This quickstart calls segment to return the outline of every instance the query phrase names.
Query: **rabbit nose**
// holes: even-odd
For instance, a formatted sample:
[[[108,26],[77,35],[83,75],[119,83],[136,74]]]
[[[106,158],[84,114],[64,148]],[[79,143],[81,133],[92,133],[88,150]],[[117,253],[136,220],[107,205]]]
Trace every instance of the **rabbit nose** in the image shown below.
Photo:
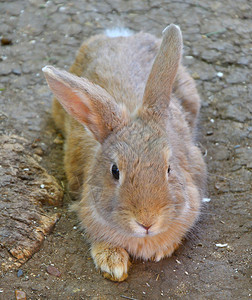
[[[143,224],[139,223],[138,223],[140,226],[144,228],[147,232],[148,235],[148,231],[152,225],[147,226]]]

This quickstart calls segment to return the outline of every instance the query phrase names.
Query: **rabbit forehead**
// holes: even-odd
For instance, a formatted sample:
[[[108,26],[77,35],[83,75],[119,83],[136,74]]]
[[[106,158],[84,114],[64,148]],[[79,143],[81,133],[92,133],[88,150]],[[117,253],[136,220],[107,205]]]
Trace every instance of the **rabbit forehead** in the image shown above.
[[[168,163],[172,153],[171,149],[168,142],[167,136],[163,134],[160,130],[146,124],[141,124],[134,122],[128,126],[124,127],[121,131],[111,137],[103,146],[104,150],[113,162],[118,163],[118,166],[122,166],[127,165],[134,164],[138,161],[150,166],[156,161],[164,162]]]

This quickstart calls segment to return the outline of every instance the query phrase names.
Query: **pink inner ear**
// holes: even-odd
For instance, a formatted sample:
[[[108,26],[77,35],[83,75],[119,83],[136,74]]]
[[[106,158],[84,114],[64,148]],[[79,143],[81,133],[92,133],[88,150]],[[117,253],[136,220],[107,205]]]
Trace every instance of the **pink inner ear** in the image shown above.
[[[65,84],[59,81],[55,80],[51,78],[47,78],[49,86],[55,95],[58,100],[69,114],[80,122],[82,123],[86,123],[88,119],[88,114],[90,114],[90,111],[87,106],[83,101],[79,91],[77,91]]]
[[[80,122],[83,123],[87,123],[88,119],[89,119],[88,116],[90,114],[90,110],[88,108],[83,102],[79,96],[74,92],[68,92],[66,97],[69,98],[64,102],[65,103],[61,102],[64,107],[69,114],[70,114]]]

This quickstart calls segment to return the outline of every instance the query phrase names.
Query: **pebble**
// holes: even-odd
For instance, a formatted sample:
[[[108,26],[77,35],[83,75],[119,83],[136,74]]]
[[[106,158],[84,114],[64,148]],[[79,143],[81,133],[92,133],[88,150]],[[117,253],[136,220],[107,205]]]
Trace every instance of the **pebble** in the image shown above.
[[[216,182],[215,184],[215,188],[219,191],[223,193],[224,192],[228,192],[229,190],[229,184],[225,182]]]
[[[16,75],[20,76],[21,74],[21,70],[19,69],[12,69],[12,73],[15,75]]]
[[[228,244],[226,243],[223,244],[219,243],[215,245],[216,247],[223,248],[228,246]]]
[[[49,265],[46,269],[47,273],[54,276],[59,277],[61,276],[61,272],[55,267],[51,265]]]
[[[23,274],[23,272],[20,268],[17,273],[17,277],[21,277]]]
[[[16,300],[26,300],[26,293],[20,290],[15,290],[15,294]]]
[[[59,8],[59,12],[65,12],[66,11],[66,7],[63,6]]]
[[[35,148],[34,153],[40,156],[44,155],[43,154],[43,150],[40,148]]]
[[[1,38],[1,44],[2,46],[11,45],[12,44],[12,40],[8,38],[3,38],[5,37]]]
[[[64,140],[59,136],[57,136],[54,140],[53,142],[56,144],[63,144],[64,142]]]
[[[209,198],[204,198],[203,197],[202,202],[207,203],[211,201],[211,199]]]
[[[217,75],[219,78],[222,78],[224,74],[222,72],[218,72]]]

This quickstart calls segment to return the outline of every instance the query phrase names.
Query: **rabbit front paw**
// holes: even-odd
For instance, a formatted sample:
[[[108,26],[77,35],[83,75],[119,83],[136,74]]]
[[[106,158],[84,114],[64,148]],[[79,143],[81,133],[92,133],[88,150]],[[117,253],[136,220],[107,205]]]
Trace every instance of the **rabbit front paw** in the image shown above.
[[[118,247],[114,247],[102,242],[100,243],[96,243],[92,244],[91,249],[91,254],[95,264],[96,268],[100,269],[104,277],[113,281],[121,281],[125,280],[128,276],[128,271],[130,264],[129,255],[125,249]]]

